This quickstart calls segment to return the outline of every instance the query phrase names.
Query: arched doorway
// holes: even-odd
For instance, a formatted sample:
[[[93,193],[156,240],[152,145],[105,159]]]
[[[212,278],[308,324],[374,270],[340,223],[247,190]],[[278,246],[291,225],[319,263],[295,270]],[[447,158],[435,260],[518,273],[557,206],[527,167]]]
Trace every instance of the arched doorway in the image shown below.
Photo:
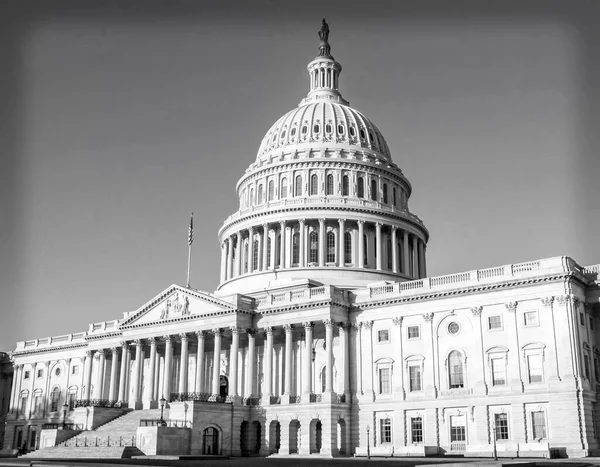
[[[250,456],[250,449],[249,438],[250,436],[249,431],[250,426],[248,421],[242,421],[240,429],[240,443],[242,456]]]
[[[346,423],[344,419],[339,419],[337,423],[338,427],[338,442],[337,447],[338,445],[338,451],[340,455],[346,454]]]
[[[310,424],[310,452],[311,454],[316,453],[314,454],[320,453],[322,444],[322,424],[320,420],[312,420]]]
[[[228,380],[227,376],[223,375],[221,375],[219,380],[220,384],[220,393],[219,391],[220,396],[226,397],[228,394]]]
[[[261,445],[261,424],[257,421],[253,421],[251,425],[250,432],[250,446],[252,450],[252,454],[259,454]]]
[[[301,444],[300,433],[300,422],[297,420],[291,420],[289,427],[289,454],[299,454],[299,448]]]
[[[279,453],[280,445],[281,427],[279,421],[271,421],[269,428],[269,454],[274,454]]]
[[[219,455],[219,434],[218,430],[214,427],[207,427],[203,432],[203,446],[202,450],[203,454],[208,455]]]

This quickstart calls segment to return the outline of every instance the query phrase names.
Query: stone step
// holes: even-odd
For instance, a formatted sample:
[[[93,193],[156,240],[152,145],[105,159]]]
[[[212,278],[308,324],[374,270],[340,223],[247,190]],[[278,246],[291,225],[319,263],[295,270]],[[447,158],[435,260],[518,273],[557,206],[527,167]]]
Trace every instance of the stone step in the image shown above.
[[[144,454],[138,448],[130,446],[124,447],[109,447],[105,446],[101,447],[69,447],[57,446],[35,451],[22,456],[20,458],[35,459],[60,459],[83,458],[130,458],[134,456],[143,456]]]

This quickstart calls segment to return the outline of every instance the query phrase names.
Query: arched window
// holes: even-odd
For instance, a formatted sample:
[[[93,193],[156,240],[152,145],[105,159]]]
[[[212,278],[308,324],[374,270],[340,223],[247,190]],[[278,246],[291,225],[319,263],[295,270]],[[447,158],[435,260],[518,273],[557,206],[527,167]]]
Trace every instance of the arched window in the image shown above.
[[[253,256],[252,267],[252,271],[258,269],[259,251],[259,244],[258,240],[254,240],[253,243]]]
[[[384,204],[388,204],[388,188],[387,184],[384,183],[383,186],[383,202]]]
[[[272,267],[272,263],[271,250],[272,240],[270,236],[268,236],[267,241],[267,268]]]
[[[364,262],[364,266],[367,267],[368,265],[368,251],[367,246],[368,248],[368,243],[366,234],[364,235],[363,236],[363,250]]]
[[[310,195],[317,195],[318,193],[318,176],[315,174],[313,174],[310,179]]]
[[[275,255],[275,261],[274,268],[278,267],[280,264],[281,243],[281,236],[279,233],[276,238]]]
[[[287,178],[283,178],[281,182],[280,195],[280,197],[278,198],[282,199],[287,198],[287,193],[288,187]]]
[[[309,262],[313,263],[317,263],[318,261],[318,236],[317,232],[313,231],[312,231],[309,236]]]
[[[268,201],[272,201],[274,198],[274,181],[272,180],[270,180],[268,184]]]
[[[328,263],[332,263],[336,261],[336,249],[335,232],[331,231],[327,233],[327,261]]]
[[[241,193],[240,200],[241,207],[244,208],[246,207],[246,201],[247,203],[246,197],[247,193],[246,188],[244,188]]]
[[[297,175],[295,179],[295,196],[301,196],[302,194],[302,179],[301,175]]]
[[[249,200],[249,204],[250,206],[254,205],[254,188],[251,188],[250,191]]]
[[[334,177],[332,174],[328,174],[327,177],[326,190],[326,194],[329,195],[333,195],[334,193]]]
[[[397,204],[397,192],[396,187],[393,187],[392,201],[394,208]]]
[[[262,203],[263,195],[263,188],[262,184],[258,186],[257,200],[257,204],[261,204]]]
[[[292,263],[296,266],[299,262],[299,232],[295,232],[293,235],[292,240]]]
[[[364,198],[364,179],[361,177],[359,177],[357,181],[357,194],[358,198]]]
[[[387,238],[387,269],[391,270],[392,268],[392,256],[393,258],[392,251],[392,243],[391,238],[389,235]]]
[[[452,351],[448,358],[449,382],[449,388],[463,388],[464,386],[463,363],[462,354],[457,351]]]
[[[52,390],[51,395],[51,403],[50,412],[54,412],[58,411],[59,400],[60,396],[60,390],[57,386]]]
[[[350,232],[346,232],[344,235],[344,252],[345,260],[344,258],[345,263],[352,263],[352,237]]]
[[[325,365],[320,372],[321,386],[321,392],[324,393],[325,393],[326,389],[326,378],[327,368]]]
[[[349,196],[349,177],[346,175],[344,175],[342,179],[342,196]]]
[[[246,240],[244,242],[244,259],[243,272],[248,272],[248,242],[250,241]]]
[[[372,179],[371,182],[371,200],[376,201],[377,201],[377,183],[375,179]]]

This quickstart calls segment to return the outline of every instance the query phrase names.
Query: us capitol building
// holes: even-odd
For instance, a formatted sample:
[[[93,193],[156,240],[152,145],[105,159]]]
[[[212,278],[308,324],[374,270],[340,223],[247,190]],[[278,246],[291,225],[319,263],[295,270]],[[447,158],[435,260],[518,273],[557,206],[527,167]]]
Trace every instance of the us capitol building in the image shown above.
[[[135,447],[146,454],[307,455],[335,456],[464,454],[468,456],[547,456],[551,454],[573,457],[599,454],[599,431],[600,349],[597,340],[600,265],[583,267],[568,257],[557,257],[433,277],[427,276],[427,227],[408,207],[413,186],[393,160],[384,136],[370,119],[349,105],[338,89],[342,66],[331,56],[328,25],[323,20],[318,56],[308,64],[309,92],[299,105],[276,121],[264,136],[256,157],[236,185],[240,208],[226,219],[218,234],[221,248],[220,284],[213,294],[173,284],[137,309],[118,318],[91,324],[86,332],[18,342],[12,356],[14,375],[6,424],[4,450],[26,446],[38,453],[98,447]]]

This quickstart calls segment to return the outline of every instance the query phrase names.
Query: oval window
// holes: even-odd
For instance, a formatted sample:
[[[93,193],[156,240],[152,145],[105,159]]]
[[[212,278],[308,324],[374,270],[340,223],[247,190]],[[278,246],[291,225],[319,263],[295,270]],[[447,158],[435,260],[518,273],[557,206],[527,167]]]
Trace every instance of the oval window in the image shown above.
[[[354,137],[356,134],[355,128],[352,125],[349,130],[351,136]]]
[[[327,124],[326,127],[326,131],[327,133],[331,133],[332,131],[332,126],[329,124]]]
[[[313,126],[313,132],[315,133],[319,133],[320,129],[320,127],[318,124]]]
[[[292,137],[295,136],[296,132],[296,128],[292,128],[291,131],[291,135]]]
[[[448,325],[447,330],[448,328],[448,333],[453,335],[457,334],[460,330],[460,327],[458,323],[454,322],[450,322]]]
[[[338,133],[340,134],[344,134],[344,126],[342,125],[338,125]]]
[[[303,126],[301,132],[302,130],[302,134],[306,134],[307,132],[307,126]]]
[[[360,131],[360,135],[361,139],[365,139],[365,137],[366,135],[364,130],[362,128]]]
[[[281,139],[285,138],[286,133],[285,129],[281,134]]]

